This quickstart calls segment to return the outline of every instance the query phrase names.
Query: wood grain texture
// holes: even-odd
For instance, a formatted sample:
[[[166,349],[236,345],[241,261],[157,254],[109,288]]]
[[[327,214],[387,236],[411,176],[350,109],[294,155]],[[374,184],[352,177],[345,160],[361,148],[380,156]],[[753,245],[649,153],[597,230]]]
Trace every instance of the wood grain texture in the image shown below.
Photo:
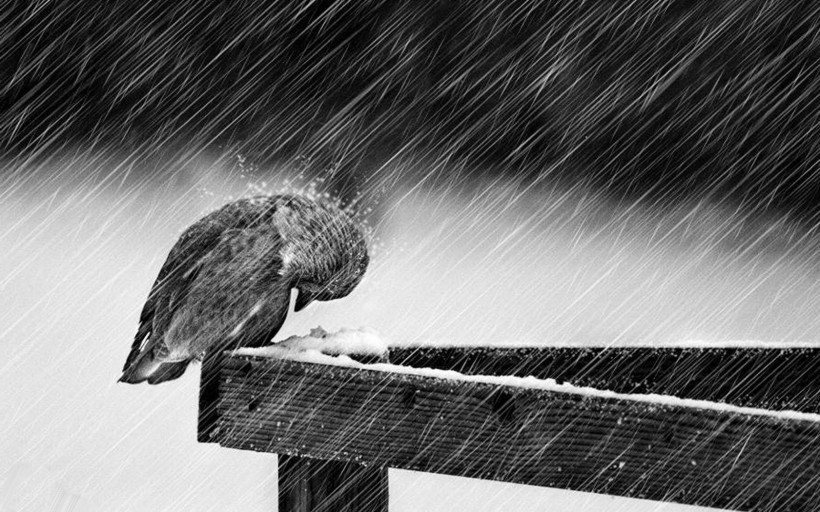
[[[329,366],[234,356],[222,359],[219,373],[218,426],[215,436],[221,446],[356,463],[368,466],[397,468],[739,510],[770,511],[812,511],[820,501],[820,424],[614,399]]]
[[[388,512],[388,481],[387,468],[377,467],[366,467],[355,463],[324,460],[295,456],[279,455],[279,512]]]
[[[420,348],[390,348],[390,361],[394,364],[452,370],[467,374],[533,376],[623,393],[660,394],[779,410],[788,409],[820,413],[820,349],[796,348],[660,348],[638,347],[607,348],[559,347],[527,348],[481,347],[451,348],[424,347]]]
[[[198,427],[197,438],[198,442],[203,443],[215,442],[213,435],[218,423],[218,417],[217,404],[219,396],[219,367],[221,360],[222,352],[209,352],[203,360],[201,369],[199,403],[198,416]]]

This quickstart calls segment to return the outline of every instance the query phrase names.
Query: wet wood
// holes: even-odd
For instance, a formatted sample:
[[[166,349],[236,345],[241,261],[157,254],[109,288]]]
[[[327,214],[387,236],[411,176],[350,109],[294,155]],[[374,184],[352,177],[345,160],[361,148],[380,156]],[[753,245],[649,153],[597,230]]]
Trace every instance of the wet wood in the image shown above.
[[[820,346],[813,348],[679,348],[625,347],[621,348],[569,347],[519,348],[492,347],[424,348],[390,348],[391,363],[421,368],[425,367],[454,370],[467,374],[533,376],[623,393],[662,394],[762,408],[797,410],[807,412],[820,412]]]
[[[358,464],[363,467],[397,468],[739,510],[770,511],[810,511],[820,500],[820,424],[813,422],[573,394],[295,362],[244,357],[225,357],[218,368],[218,427],[213,436],[222,446]]]
[[[206,355],[202,363],[201,372],[198,417],[198,429],[197,438],[198,442],[204,443],[215,442],[213,435],[218,423],[218,416],[217,405],[219,394],[219,365],[222,354],[218,352],[213,352]]]
[[[325,460],[279,454],[279,512],[362,512],[366,511],[379,512],[386,512],[388,505],[388,483],[387,468],[375,467],[366,467],[356,463]]]

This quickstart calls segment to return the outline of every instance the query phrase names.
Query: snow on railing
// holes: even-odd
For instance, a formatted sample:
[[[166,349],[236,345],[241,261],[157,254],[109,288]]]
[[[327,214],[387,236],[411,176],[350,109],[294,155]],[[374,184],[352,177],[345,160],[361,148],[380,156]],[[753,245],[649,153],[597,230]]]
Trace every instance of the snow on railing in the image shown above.
[[[790,345],[681,347],[389,347],[372,331],[344,331],[331,335],[316,329],[310,335],[259,349],[242,349],[213,356],[203,366],[199,439],[226,447],[280,453],[280,511],[307,510],[339,504],[356,504],[347,510],[386,510],[387,503],[386,470],[390,467],[738,510],[809,510],[820,498],[820,479],[815,462],[820,459],[820,416],[818,412],[820,348]]]

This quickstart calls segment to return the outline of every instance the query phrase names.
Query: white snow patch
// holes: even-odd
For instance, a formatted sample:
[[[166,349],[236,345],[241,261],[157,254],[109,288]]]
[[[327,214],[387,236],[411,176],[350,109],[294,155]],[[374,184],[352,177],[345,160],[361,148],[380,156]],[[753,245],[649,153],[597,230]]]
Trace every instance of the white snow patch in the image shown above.
[[[730,348],[753,349],[820,349],[820,341],[812,341],[782,342],[770,341],[748,340],[706,341],[697,340],[687,340],[682,342],[653,345],[663,348],[670,347],[693,348]]]
[[[553,379],[541,379],[534,377],[467,375],[451,370],[420,368],[383,363],[364,364],[352,359],[348,355],[386,355],[390,346],[396,346],[381,338],[377,331],[368,328],[352,329],[344,328],[332,334],[317,326],[306,336],[293,336],[273,345],[259,348],[241,348],[234,351],[233,355],[281,358],[299,362],[320,364],[467,382],[473,382],[516,387],[600,398],[624,400],[645,403],[661,407],[683,407],[789,420],[820,422],[820,414],[788,410],[771,410],[656,394],[627,394],[557,382]],[[760,348],[818,348],[817,344],[758,343],[749,341],[720,344],[693,342],[673,346]],[[460,344],[451,346],[464,347]]]
[[[649,394],[627,394],[587,387],[576,386],[565,383],[558,384],[554,379],[540,379],[533,376],[523,377],[507,376],[466,375],[455,371],[426,368],[416,368],[385,363],[362,364],[343,355],[334,357],[312,350],[290,354],[287,358],[296,361],[412,375],[467,382],[474,382],[515,387],[602,398],[625,400],[650,404],[662,407],[685,407],[758,416],[765,416],[785,420],[795,420],[820,422],[820,414],[788,410],[779,411],[749,407],[744,407],[723,403],[681,398],[669,395]]]
[[[292,336],[273,345],[256,348],[241,348],[234,351],[233,355],[239,355],[282,358],[292,359],[295,354],[309,352],[315,352],[321,354],[344,355],[365,355],[386,356],[388,349],[388,344],[375,330],[368,328],[362,328],[356,329],[344,328],[330,334],[321,327],[311,329],[309,336]]]
[[[401,342],[391,343],[390,347],[403,348],[425,348],[429,347],[442,348],[506,348],[510,349],[519,348],[653,348],[663,349],[674,348],[699,349],[820,349],[820,341],[786,341],[736,340],[686,340],[671,342],[666,341],[655,343],[628,343],[623,342],[607,343],[565,343],[504,340],[499,340],[477,343],[454,342],[449,340],[427,340],[423,341]]]
[[[467,375],[451,370],[419,368],[382,363],[364,364],[349,358],[349,354],[365,354],[384,355],[388,349],[388,343],[381,338],[376,331],[369,329],[343,329],[334,333],[328,333],[320,327],[312,330],[310,336],[293,336],[277,344],[260,348],[242,348],[234,351],[233,355],[272,357],[302,362],[443,379],[464,382],[472,382],[539,390],[599,398],[625,400],[644,403],[660,407],[682,407],[775,418],[781,420],[792,420],[820,422],[820,414],[786,410],[771,410],[692,399],[686,399],[668,395],[650,394],[627,394],[557,382],[553,379],[540,379],[533,377]]]

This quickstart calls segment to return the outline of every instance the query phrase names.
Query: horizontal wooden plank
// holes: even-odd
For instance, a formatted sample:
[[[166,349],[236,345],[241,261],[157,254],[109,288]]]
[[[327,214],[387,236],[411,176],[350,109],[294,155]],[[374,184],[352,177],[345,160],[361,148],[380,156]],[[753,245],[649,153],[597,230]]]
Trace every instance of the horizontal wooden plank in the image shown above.
[[[764,348],[684,348],[620,347],[616,348],[584,347],[537,347],[518,348],[496,347],[448,347],[390,348],[390,361],[395,364],[416,367],[454,370],[466,374],[534,376],[623,393],[660,394],[778,410],[789,409],[807,412],[820,412],[820,380],[817,376],[820,365],[820,348],[773,348],[769,345]]]
[[[806,511],[820,502],[820,423],[598,397],[559,392],[278,360],[233,356],[222,359],[219,371],[218,427],[213,434],[221,446],[429,472],[740,510],[771,511]]]

